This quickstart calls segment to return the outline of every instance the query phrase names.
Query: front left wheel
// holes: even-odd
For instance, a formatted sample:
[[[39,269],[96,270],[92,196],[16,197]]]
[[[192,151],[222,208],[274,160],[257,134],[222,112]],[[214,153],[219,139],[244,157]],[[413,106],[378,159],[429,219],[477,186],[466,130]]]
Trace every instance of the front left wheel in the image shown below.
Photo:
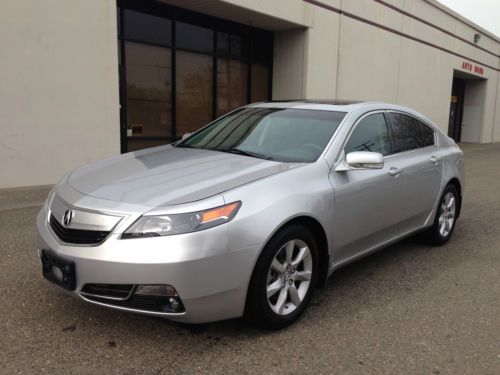
[[[248,293],[246,312],[247,317],[256,323],[266,328],[277,329],[282,328],[294,322],[302,313],[311,299],[316,283],[319,269],[318,262],[318,253],[316,243],[311,232],[302,226],[290,226],[279,231],[269,242],[265,247],[255,267]]]

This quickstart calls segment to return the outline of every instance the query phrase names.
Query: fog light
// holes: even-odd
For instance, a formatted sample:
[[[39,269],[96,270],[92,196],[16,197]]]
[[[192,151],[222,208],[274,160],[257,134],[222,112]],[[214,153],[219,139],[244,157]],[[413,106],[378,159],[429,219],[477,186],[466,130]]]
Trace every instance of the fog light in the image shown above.
[[[51,267],[51,272],[54,277],[59,281],[63,281],[64,276],[62,270],[58,267],[54,265],[54,266]]]
[[[170,285],[163,285],[138,285],[135,290],[134,294],[143,295],[155,296],[166,297],[176,297],[177,293],[176,289]]]
[[[179,310],[180,306],[180,304],[178,300],[174,298],[170,297],[169,299],[170,309],[171,307],[172,311],[177,312]]]

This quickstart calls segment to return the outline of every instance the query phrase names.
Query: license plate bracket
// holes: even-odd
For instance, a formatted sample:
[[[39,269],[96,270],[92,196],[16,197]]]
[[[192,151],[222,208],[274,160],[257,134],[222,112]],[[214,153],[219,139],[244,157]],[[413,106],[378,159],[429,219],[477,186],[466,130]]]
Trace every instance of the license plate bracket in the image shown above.
[[[65,259],[55,254],[49,250],[42,249],[40,254],[42,265],[42,272],[44,277],[49,281],[67,290],[72,291],[76,288],[76,275],[74,262]]]

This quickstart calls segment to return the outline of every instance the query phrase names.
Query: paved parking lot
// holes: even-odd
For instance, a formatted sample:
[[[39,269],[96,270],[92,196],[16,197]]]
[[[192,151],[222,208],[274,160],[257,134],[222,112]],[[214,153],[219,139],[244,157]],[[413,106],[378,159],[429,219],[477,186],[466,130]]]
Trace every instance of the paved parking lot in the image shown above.
[[[42,192],[22,191],[0,192],[0,373],[47,373],[54,374],[81,373],[134,374],[153,373],[333,373],[500,374],[500,144],[490,145],[465,145],[467,184],[462,215],[451,241],[442,248],[430,248],[418,238],[411,238],[334,273],[325,289],[317,293],[310,307],[299,322],[286,330],[275,332],[259,331],[237,320],[192,327],[175,324],[158,319],[118,312],[87,304],[64,294],[43,279],[36,253],[35,217]]]

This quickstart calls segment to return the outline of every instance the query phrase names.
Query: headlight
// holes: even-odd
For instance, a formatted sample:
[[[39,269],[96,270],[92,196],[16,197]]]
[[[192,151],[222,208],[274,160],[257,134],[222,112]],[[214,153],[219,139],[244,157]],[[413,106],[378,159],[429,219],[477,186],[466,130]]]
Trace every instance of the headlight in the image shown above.
[[[121,238],[124,239],[148,237],[163,236],[173,235],[198,231],[210,228],[230,221],[236,214],[241,206],[241,202],[234,202],[229,204],[208,210],[190,213],[177,214],[157,216],[142,216],[135,222],[122,234]]]

